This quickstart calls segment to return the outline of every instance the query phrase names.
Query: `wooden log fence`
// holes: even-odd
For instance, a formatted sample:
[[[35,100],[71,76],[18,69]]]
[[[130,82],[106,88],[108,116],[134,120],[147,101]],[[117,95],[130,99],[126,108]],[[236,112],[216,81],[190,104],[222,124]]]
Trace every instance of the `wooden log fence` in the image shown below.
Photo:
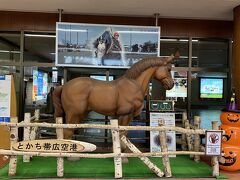
[[[198,134],[193,135],[195,136],[194,139],[194,147],[193,145],[194,151],[199,151],[200,149],[200,135]],[[194,116],[194,124],[195,130],[200,129],[200,123],[201,121],[199,116]],[[194,161],[199,162],[200,160],[200,156],[196,155],[194,157]]]
[[[218,156],[213,156],[212,159],[213,174],[214,178],[216,176],[219,176],[219,165]],[[212,121],[212,129],[214,130],[218,130],[218,121]]]
[[[140,157],[140,158],[147,167],[159,177],[162,177],[164,174],[156,165],[152,163],[148,157],[144,156],[145,157]],[[139,149],[128,140],[125,135],[122,135],[121,140],[133,153],[142,153]]]
[[[192,134],[198,135],[205,134],[206,130],[202,129],[186,129],[179,127],[167,127],[160,123],[160,126],[156,127],[142,126],[118,126],[118,120],[111,120],[111,125],[87,124],[61,124],[62,118],[57,118],[58,124],[44,123],[29,123],[23,122],[17,123],[17,121],[11,121],[11,123],[0,123],[2,125],[6,126],[11,127],[11,143],[17,142],[18,138],[16,134],[18,127],[24,127],[28,132],[29,127],[33,128],[44,127],[52,128],[56,128],[57,134],[57,139],[63,139],[63,128],[86,128],[109,129],[112,131],[113,145],[113,153],[76,153],[54,152],[31,152],[17,151],[12,149],[10,150],[6,150],[0,149],[0,154],[5,155],[11,156],[10,160],[9,169],[9,175],[13,177],[16,173],[17,161],[16,155],[17,157],[18,155],[27,157],[34,156],[53,157],[57,157],[57,177],[63,177],[64,173],[63,158],[66,157],[94,158],[114,158],[115,174],[115,178],[122,178],[122,158],[129,157],[137,157],[141,159],[157,176],[161,177],[165,175],[165,177],[172,177],[171,169],[168,157],[170,155],[190,155],[201,156],[205,155],[205,152],[199,152],[200,147],[193,149],[197,151],[167,151],[166,144],[166,137],[164,142],[164,135],[166,131],[174,131],[186,134],[188,138]],[[155,131],[160,131],[160,137],[162,152],[150,152],[144,153],[137,149],[124,135],[120,138],[119,133],[120,130],[132,130]],[[164,173],[146,157],[154,157],[157,156],[163,156]],[[219,166],[217,160],[217,155],[211,159],[213,159],[213,176],[219,176]],[[120,144],[120,140],[130,149],[133,153],[121,153]],[[34,118],[26,116],[30,120]],[[215,124],[214,129],[218,126]],[[37,117],[35,113],[35,118]]]
[[[24,122],[16,123],[9,123],[1,122],[0,124],[9,127],[13,126],[18,127],[27,127],[29,126],[34,127],[38,127],[57,128],[70,128],[74,129],[79,128],[91,128],[102,129],[121,130],[126,130],[128,131],[133,130],[152,131],[174,131],[182,133],[191,134],[205,134],[206,130],[204,129],[191,129],[187,130],[183,128],[179,127],[168,127],[165,126],[163,127],[138,126],[121,126],[117,127],[110,125],[91,124],[61,124],[43,123],[32,123],[28,124]]]
[[[62,157],[57,157],[57,176],[59,177],[63,177],[64,173],[64,158]],[[63,128],[56,128],[57,139],[64,139],[63,134]],[[62,124],[63,123],[63,119],[61,117],[57,117],[56,119],[56,123],[58,124]]]
[[[111,130],[112,132],[113,151],[116,155],[117,156],[114,156],[115,178],[121,178],[122,176],[122,163],[121,152],[120,139],[119,130]],[[118,121],[114,120],[110,120],[110,124],[113,126],[118,127]]]
[[[182,150],[187,150],[186,138],[186,134],[184,133],[182,133],[181,138],[181,146]],[[182,127],[185,127],[185,122],[187,119],[187,113],[185,112],[183,112],[182,117]]]
[[[17,162],[17,157],[16,155],[12,155],[10,158],[9,166],[9,170],[8,175],[10,176],[14,176],[16,174]],[[11,130],[10,133],[10,142],[11,150],[13,150],[12,146],[14,146],[12,145],[18,141],[18,128],[13,126],[12,126],[10,130]],[[17,123],[18,121],[18,119],[16,118],[11,118],[11,121]]]
[[[171,177],[172,175],[170,164],[169,157],[168,155],[163,155],[162,157],[162,161],[164,168],[164,173],[166,177]],[[167,144],[166,139],[167,141],[166,135],[166,131],[160,131],[159,133],[159,137],[161,150],[162,152],[166,152],[168,151]],[[165,125],[165,123],[164,119],[160,119],[162,120],[159,120],[159,125],[160,127]]]

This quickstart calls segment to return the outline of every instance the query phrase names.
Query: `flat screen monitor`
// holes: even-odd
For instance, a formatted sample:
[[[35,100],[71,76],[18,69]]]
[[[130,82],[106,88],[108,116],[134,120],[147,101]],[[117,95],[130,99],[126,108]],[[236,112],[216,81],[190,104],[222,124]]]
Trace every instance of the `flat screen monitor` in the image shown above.
[[[200,98],[203,99],[223,99],[223,78],[211,78],[203,77],[205,78],[200,78]]]
[[[90,79],[91,78],[99,80],[106,81],[107,79],[105,78],[108,78],[104,75],[90,75]],[[110,75],[109,77],[109,81],[115,80],[114,79],[114,77]]]

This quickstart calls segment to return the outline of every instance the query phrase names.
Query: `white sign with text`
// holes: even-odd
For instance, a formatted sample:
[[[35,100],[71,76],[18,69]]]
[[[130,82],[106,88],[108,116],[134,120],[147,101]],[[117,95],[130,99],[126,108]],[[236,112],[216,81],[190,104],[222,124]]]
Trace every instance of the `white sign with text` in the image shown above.
[[[166,113],[150,112],[150,126],[158,126],[158,122],[160,119],[164,119],[165,123],[165,126],[175,126],[175,113]],[[158,131],[151,131],[150,134],[150,146],[151,152],[160,152],[161,150],[160,146],[159,133]],[[176,138],[175,131],[167,131],[166,134],[166,138],[167,143],[168,151],[176,151]],[[176,155],[172,155],[169,157],[176,157]]]
[[[206,131],[206,155],[213,156],[217,156],[221,155],[221,140],[222,132],[220,131]]]

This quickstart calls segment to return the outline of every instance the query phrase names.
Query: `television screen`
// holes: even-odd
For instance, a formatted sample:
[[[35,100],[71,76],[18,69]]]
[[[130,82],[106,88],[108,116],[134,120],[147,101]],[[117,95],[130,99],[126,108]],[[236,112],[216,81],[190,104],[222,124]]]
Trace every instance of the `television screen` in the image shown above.
[[[99,80],[106,81],[106,76],[104,75],[90,75],[90,79],[91,78]],[[114,77],[110,75],[109,77],[109,81],[115,80],[114,79]]]
[[[200,98],[205,98],[222,99],[223,97],[223,79],[221,78],[200,78]]]

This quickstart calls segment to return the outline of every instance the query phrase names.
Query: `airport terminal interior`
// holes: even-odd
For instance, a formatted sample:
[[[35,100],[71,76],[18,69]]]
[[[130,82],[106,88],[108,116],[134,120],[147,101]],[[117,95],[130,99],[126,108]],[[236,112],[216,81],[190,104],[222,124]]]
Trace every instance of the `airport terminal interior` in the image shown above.
[[[128,126],[158,126],[158,119],[164,119],[166,125],[171,127],[188,128],[195,131],[203,129],[204,133],[196,135],[185,135],[181,132],[168,131],[164,134],[168,151],[195,151],[196,139],[200,139],[197,150],[202,153],[200,159],[196,154],[178,155],[169,155],[172,171],[171,176],[166,175],[170,173],[166,171],[164,177],[198,179],[212,179],[216,178],[229,179],[238,179],[240,167],[239,160],[232,158],[232,153],[240,158],[240,141],[238,142],[238,122],[240,114],[240,84],[238,80],[240,76],[240,10],[239,1],[215,0],[207,0],[203,2],[181,1],[174,0],[167,2],[161,0],[139,1],[135,0],[131,1],[123,0],[119,2],[107,0],[101,1],[94,0],[89,2],[61,1],[44,2],[37,0],[35,4],[29,0],[22,2],[4,0],[0,10],[0,103],[5,104],[4,93],[9,93],[9,116],[4,114],[4,105],[0,105],[0,123],[11,123],[13,117],[18,117],[17,123],[25,120],[28,115],[33,116],[33,123],[56,123],[56,103],[54,91],[60,87],[63,87],[60,97],[63,103],[64,99],[70,99],[70,103],[61,107],[63,111],[69,107],[73,107],[74,101],[82,101],[76,106],[84,106],[81,98],[74,95],[77,88],[84,93],[88,88],[94,92],[100,91],[100,95],[86,95],[85,99],[93,97],[94,101],[83,114],[81,124],[110,125],[110,120],[118,118],[118,111],[113,114],[105,113],[105,106],[125,91],[115,86],[122,79],[126,77],[129,70],[141,61],[159,57],[164,60],[172,56],[169,75],[172,79],[173,87],[167,90],[163,80],[157,79],[157,71],[151,75],[143,93],[142,106],[141,111],[134,115],[123,112],[128,116],[133,117]],[[30,162],[24,164],[24,156],[17,156],[17,169],[13,176],[9,176],[12,157],[5,150],[13,149],[12,140],[5,139],[0,144],[0,179],[14,178],[18,179],[53,178],[106,179],[113,178],[132,178],[143,179],[160,177],[144,167],[136,168],[145,165],[136,158],[123,165],[123,176],[117,176],[112,158],[99,159],[95,158],[80,158],[79,164],[75,161],[64,160],[64,175],[56,176],[56,158],[52,157],[43,158],[32,156]],[[87,142],[96,145],[96,153],[113,153],[113,135],[111,129],[81,128],[75,128],[70,139],[77,141]],[[158,131],[145,131],[140,130],[129,130],[126,136],[128,140],[137,147],[139,152],[157,152],[162,148]],[[212,120],[217,124],[216,134],[220,133],[219,153],[208,156],[204,154],[209,144],[206,132],[213,132]],[[56,129],[49,127],[39,127],[35,133],[37,140],[59,139]],[[31,140],[25,138],[26,128],[22,126],[18,128],[18,141]],[[10,130],[1,125],[0,133],[5,138],[10,138]],[[63,89],[71,84],[77,78],[84,81],[79,87],[73,85],[69,90]],[[3,82],[9,76],[11,80],[9,90]],[[68,123],[69,113],[63,112],[63,121]],[[118,93],[112,96],[109,90],[114,87]],[[218,167],[212,164],[211,160],[220,164],[220,175]],[[165,164],[157,163],[161,168],[166,170]],[[79,175],[71,169],[81,169]],[[225,166],[220,159],[222,155],[225,159]],[[131,89],[126,89],[126,94],[130,94]],[[45,164],[52,167],[50,169],[44,168]],[[190,165],[193,169],[181,168]],[[237,118],[229,120],[235,113]],[[156,65],[146,67],[154,69]],[[110,89],[101,89],[104,85]],[[133,100],[129,100],[129,104],[134,104]],[[224,130],[223,135],[217,129]],[[82,163],[86,164],[86,168],[82,168]],[[186,127],[185,120],[190,123]],[[128,147],[128,153],[133,151]],[[100,110],[96,112],[98,104]],[[229,152],[228,158],[225,152]],[[236,139],[231,141],[231,137]],[[124,105],[123,109],[128,107]]]

